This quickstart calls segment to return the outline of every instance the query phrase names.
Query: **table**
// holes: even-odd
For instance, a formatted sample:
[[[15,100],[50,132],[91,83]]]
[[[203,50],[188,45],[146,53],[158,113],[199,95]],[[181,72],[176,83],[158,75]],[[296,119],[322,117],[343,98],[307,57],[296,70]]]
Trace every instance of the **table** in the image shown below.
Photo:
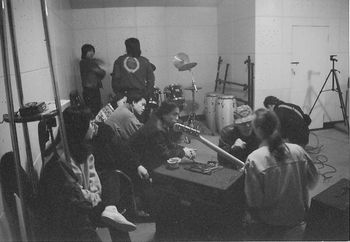
[[[152,175],[154,187],[159,196],[155,218],[156,222],[156,236],[162,240],[172,239],[181,240],[233,239],[237,239],[241,228],[241,221],[244,211],[243,174],[238,171],[226,168],[219,169],[210,175],[192,172],[185,169],[186,165],[182,165],[176,170],[168,170],[164,164],[154,170]]]

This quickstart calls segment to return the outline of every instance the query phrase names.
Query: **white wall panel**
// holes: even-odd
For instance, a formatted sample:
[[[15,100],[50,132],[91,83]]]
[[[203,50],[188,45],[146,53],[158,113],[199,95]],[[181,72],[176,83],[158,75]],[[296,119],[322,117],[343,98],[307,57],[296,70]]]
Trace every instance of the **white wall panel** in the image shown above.
[[[136,26],[136,8],[132,7],[122,7],[118,8],[105,8],[103,9],[105,17],[105,25],[100,27],[106,28],[111,27],[113,28],[118,27],[131,27]],[[87,9],[82,9],[83,12]],[[96,9],[91,9],[92,12]]]
[[[107,20],[107,16],[111,16],[109,15],[105,15],[105,9],[103,8],[96,8],[92,9],[76,9],[72,10],[73,22],[74,29],[98,28],[103,28],[106,26]]]
[[[166,56],[167,54],[167,42],[166,31],[165,27],[159,26],[154,26],[150,27],[138,27],[137,30],[137,35],[141,45],[142,55],[146,57],[149,56]]]
[[[166,24],[166,20],[165,22],[166,16],[166,8],[164,7],[137,7],[136,10],[136,24],[138,27],[149,26],[165,26]]]
[[[166,25],[169,26],[216,26],[217,24],[216,8],[208,7],[167,7],[166,10]]]
[[[257,0],[255,1],[256,9],[256,15],[257,17],[261,15],[264,16],[281,16],[283,8],[283,1],[279,0]]]
[[[282,52],[282,22],[281,18],[271,17],[257,17],[256,20],[256,34],[255,38],[256,40],[255,44],[257,52],[258,53],[278,53]]]
[[[117,57],[121,55],[126,53],[126,51],[124,41],[128,38],[137,36],[137,30],[136,26],[132,26],[134,27],[124,27],[108,28],[106,31],[107,45],[106,47],[108,51],[107,54],[107,64],[109,68],[113,68],[113,64]],[[141,48],[143,48],[143,43],[141,43]]]

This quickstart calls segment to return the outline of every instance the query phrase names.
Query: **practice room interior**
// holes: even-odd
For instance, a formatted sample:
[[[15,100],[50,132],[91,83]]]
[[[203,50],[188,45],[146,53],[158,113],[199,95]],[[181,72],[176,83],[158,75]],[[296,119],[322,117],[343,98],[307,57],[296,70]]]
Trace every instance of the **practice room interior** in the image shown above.
[[[107,73],[102,81],[103,87],[101,91],[103,105],[108,103],[113,92],[111,85],[111,74],[114,61],[125,52],[124,41],[132,36],[140,40],[142,54],[155,65],[155,85],[162,92],[172,84],[181,86],[185,105],[179,116],[185,117],[194,112],[201,122],[203,135],[213,143],[218,144],[218,130],[210,131],[206,121],[206,95],[213,92],[217,83],[217,93],[222,93],[224,78],[227,83],[224,92],[235,97],[238,105],[249,99],[253,109],[263,108],[264,97],[272,95],[286,102],[297,104],[305,113],[309,113],[312,120],[309,145],[319,152],[311,155],[317,163],[325,157],[328,163],[316,166],[322,175],[317,186],[311,193],[311,197],[315,196],[344,178],[350,178],[349,132],[345,124],[349,122],[349,45],[349,0],[46,0],[47,26],[50,42],[52,65],[60,99],[69,101],[69,94],[74,90],[82,91],[79,67],[82,45],[88,43],[95,47],[95,57],[103,61],[103,67]],[[42,0],[12,0],[14,26],[24,103],[54,101],[55,97],[42,13]],[[20,106],[13,52],[7,13],[5,19],[10,82],[12,86],[13,108],[16,112]],[[38,139],[38,122],[28,122],[28,129],[32,162],[38,172],[41,168],[41,157]],[[0,124],[0,157],[15,148],[9,122],[3,120]],[[137,230],[130,235],[132,241],[152,241],[155,233],[155,226],[153,220],[137,224]],[[3,59],[0,59],[0,116],[9,113]],[[11,241],[13,237],[6,215],[4,203],[0,200],[0,241]],[[27,157],[23,125],[15,124],[21,165],[27,170]],[[216,153],[193,138],[188,146],[197,148],[198,160],[216,159]],[[183,52],[197,65],[188,71],[179,71],[174,65],[174,56]],[[193,91],[183,89],[192,85],[194,80],[198,90],[194,92],[195,103],[192,107]],[[338,92],[336,81],[332,77],[333,62],[341,93]],[[110,241],[108,234],[103,229],[99,231],[104,241]],[[340,104],[340,94],[343,98],[344,106]],[[248,80],[251,85],[247,88]]]

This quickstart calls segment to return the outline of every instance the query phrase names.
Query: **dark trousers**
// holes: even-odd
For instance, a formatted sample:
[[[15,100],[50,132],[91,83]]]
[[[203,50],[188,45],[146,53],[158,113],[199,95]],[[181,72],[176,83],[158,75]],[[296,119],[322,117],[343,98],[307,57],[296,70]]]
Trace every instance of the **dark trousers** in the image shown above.
[[[105,207],[110,205],[114,205],[118,208],[117,204],[119,203],[120,197],[120,182],[119,175],[112,171],[103,171],[99,172],[99,176],[102,186],[102,202],[93,208],[89,216],[90,219],[96,227],[100,227],[102,225],[100,220],[101,218],[101,214],[105,208]],[[113,242],[118,241],[130,241],[129,233],[109,228],[108,227],[111,238]]]
[[[91,112],[96,116],[102,106],[100,90],[99,88],[88,88],[84,87],[83,90],[83,98],[86,106],[90,108]]]

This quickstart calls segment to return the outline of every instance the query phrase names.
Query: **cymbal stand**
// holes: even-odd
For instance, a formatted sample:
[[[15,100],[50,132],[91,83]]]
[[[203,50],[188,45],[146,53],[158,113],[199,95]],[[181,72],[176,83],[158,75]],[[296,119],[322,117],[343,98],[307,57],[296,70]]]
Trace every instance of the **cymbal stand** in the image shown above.
[[[190,126],[194,128],[198,125],[196,121],[195,104],[195,93],[199,91],[198,90],[195,81],[193,73],[193,71],[191,70],[188,71],[191,73],[191,86],[192,98],[191,109],[191,113],[189,114],[187,122],[189,126]]]
[[[186,124],[186,125],[190,127],[198,130],[200,127],[199,122],[197,119],[195,111],[195,93],[198,92],[198,89],[195,82],[194,75],[192,70],[188,70],[191,74],[191,85],[192,99],[191,108],[191,112],[188,117]],[[192,141],[191,140],[190,137],[186,136],[184,142],[188,144]]]
[[[334,57],[337,55],[330,55],[330,59],[332,62],[332,68],[329,73],[317,97],[311,109],[310,110],[309,115],[311,114],[322,92],[327,91],[334,91],[338,93],[338,95],[341,107],[343,118],[344,123],[348,129],[349,131],[349,123],[347,117],[347,115],[343,98],[337,75],[338,70],[335,69],[335,62],[337,62],[337,59]],[[323,90],[328,80],[331,75],[332,75],[332,89],[327,90]],[[336,84],[336,87],[334,87],[334,84]]]

